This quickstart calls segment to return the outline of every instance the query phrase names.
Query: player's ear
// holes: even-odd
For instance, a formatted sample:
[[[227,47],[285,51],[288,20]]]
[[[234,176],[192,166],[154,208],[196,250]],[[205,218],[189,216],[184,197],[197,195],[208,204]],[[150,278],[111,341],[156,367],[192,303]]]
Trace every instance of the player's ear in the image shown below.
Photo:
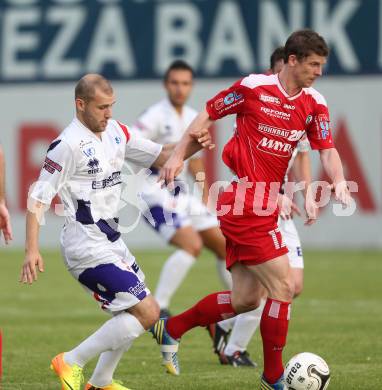
[[[79,111],[84,112],[85,110],[85,101],[83,99],[79,98],[77,98],[76,100],[75,98],[76,109]]]
[[[295,66],[298,61],[297,56],[293,54],[289,55],[287,64],[291,66]]]

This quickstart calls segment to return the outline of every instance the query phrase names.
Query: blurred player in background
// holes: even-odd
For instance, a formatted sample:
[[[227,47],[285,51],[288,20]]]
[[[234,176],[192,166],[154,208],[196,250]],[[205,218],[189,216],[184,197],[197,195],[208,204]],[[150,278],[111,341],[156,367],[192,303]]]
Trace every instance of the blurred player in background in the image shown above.
[[[196,154],[185,163],[185,168],[182,174],[177,177],[175,190],[170,192],[167,188],[158,189],[149,182],[144,183],[141,194],[147,209],[142,210],[146,221],[167,242],[178,248],[166,261],[161,271],[159,279],[154,295],[159,304],[162,318],[170,315],[168,309],[172,297],[195,262],[204,245],[216,255],[218,273],[224,283],[230,283],[231,278],[225,267],[225,239],[218,226],[217,218],[207,208],[209,186],[205,179],[205,168],[201,154]],[[146,109],[130,129],[136,133],[159,144],[174,143],[180,140],[185,130],[196,116],[197,112],[186,104],[193,87],[193,69],[185,62],[181,60],[175,60],[165,72],[164,85],[167,93],[167,97]],[[188,189],[188,173],[199,186],[202,196],[196,194]],[[150,179],[154,184],[158,179],[158,171],[154,169]]]
[[[186,149],[192,139],[189,133],[209,127],[215,121],[227,115],[236,114],[236,131],[223,150],[223,160],[236,176],[232,182],[219,197],[218,205],[220,225],[227,242],[227,268],[232,272],[233,286],[232,291],[217,292],[204,298],[188,310],[176,316],[159,320],[151,331],[161,347],[164,364],[169,372],[179,372],[177,353],[179,340],[184,333],[197,326],[204,326],[256,308],[260,305],[262,285],[266,288],[268,295],[261,319],[260,327],[263,344],[264,370],[261,380],[261,389],[284,390],[282,352],[286,343],[294,285],[290,271],[288,252],[277,225],[279,190],[284,178],[291,155],[299,140],[306,134],[313,149],[319,150],[322,165],[334,185],[336,198],[345,205],[350,205],[351,199],[343,173],[342,163],[332,141],[327,104],[323,96],[311,87],[316,79],[322,75],[322,70],[328,55],[328,47],[323,38],[312,30],[299,30],[290,35],[285,45],[285,64],[278,75],[252,74],[242,79],[207,102],[206,107],[191,124],[169,158],[161,172],[160,178],[172,182],[181,169]],[[312,192],[307,190],[305,204],[308,225],[317,219],[317,207]]]
[[[283,46],[279,46],[281,47],[276,48],[272,54],[271,53],[270,62],[270,67],[267,73],[268,74],[278,74],[281,70],[284,64],[285,51]]]
[[[130,134],[126,126],[112,119],[112,107],[115,102],[114,92],[110,83],[100,75],[90,74],[83,77],[78,83],[75,90],[76,117],[49,147],[40,176],[29,196],[26,226],[26,252],[20,278],[23,283],[33,283],[37,278],[37,270],[44,271],[44,263],[39,251],[39,225],[44,212],[49,206],[54,196],[58,193],[64,205],[65,221],[61,236],[61,248],[65,264],[71,274],[99,303],[102,308],[114,316],[75,348],[53,358],[51,367],[60,379],[63,390],[80,390],[83,379],[83,367],[93,358],[99,355],[99,361],[84,390],[122,390],[127,388],[113,380],[113,374],[124,352],[128,350],[135,339],[153,325],[159,316],[159,306],[144,283],[144,274],[121,238],[118,229],[118,214],[122,183],[121,172],[125,159],[143,167],[162,167],[174,145],[161,145]],[[189,155],[199,151],[201,147],[195,139],[188,150]]]
[[[249,342],[260,323],[263,308],[265,303],[266,295],[266,291],[264,290],[263,300],[257,309],[220,322],[209,326],[211,336],[213,334],[214,350],[218,355],[219,359],[222,364],[230,364],[236,367],[248,366],[249,367],[254,366],[248,356],[247,349]],[[295,212],[300,215],[298,207],[294,204],[290,215],[288,209],[283,209],[282,206],[288,204],[287,200],[284,202],[280,199],[280,215],[278,221],[278,225],[283,238],[289,252],[288,255],[294,286],[294,298],[301,294],[303,287],[303,273],[304,263],[300,239],[292,218],[292,213]],[[309,154],[310,146],[306,136],[302,138],[298,143],[291,157],[284,180],[283,187],[288,182],[288,175],[291,169],[295,182],[305,182],[308,187],[311,182],[311,167]],[[270,69],[267,74],[276,74],[280,72],[284,64],[284,58],[285,56],[284,47],[278,47],[272,54],[270,60]],[[283,194],[284,187],[282,190],[280,196],[288,196]]]
[[[5,179],[5,160],[3,150],[0,144],[0,231],[1,229],[6,244],[8,244],[11,239],[12,241],[12,231],[10,217],[9,212],[6,206],[6,202]]]

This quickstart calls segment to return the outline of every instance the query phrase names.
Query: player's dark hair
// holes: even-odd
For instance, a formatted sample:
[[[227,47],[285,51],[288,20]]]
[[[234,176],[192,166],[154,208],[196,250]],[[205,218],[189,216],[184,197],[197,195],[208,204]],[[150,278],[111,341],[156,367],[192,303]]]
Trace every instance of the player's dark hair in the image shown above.
[[[103,92],[109,95],[113,94],[113,89],[110,82],[105,78],[101,75],[97,74],[87,74],[80,79],[77,84],[75,88],[75,99],[81,99],[87,102],[93,99],[95,95],[96,89],[100,89]]]
[[[282,59],[283,60],[285,60],[285,53],[284,46],[279,46],[281,47],[276,48],[272,54],[270,58],[270,68],[273,70],[276,63]]]
[[[297,59],[300,61],[308,56],[312,54],[316,54],[320,56],[327,57],[329,53],[329,49],[323,37],[316,32],[312,30],[308,29],[304,29],[293,32],[288,38],[284,47],[285,53],[284,61],[287,62],[290,55],[296,55]]]
[[[192,76],[194,76],[194,71],[192,67],[186,62],[182,60],[175,60],[175,61],[170,64],[170,65],[167,69],[164,75],[164,81],[167,81],[169,76],[170,72],[174,70],[185,70],[191,72]]]

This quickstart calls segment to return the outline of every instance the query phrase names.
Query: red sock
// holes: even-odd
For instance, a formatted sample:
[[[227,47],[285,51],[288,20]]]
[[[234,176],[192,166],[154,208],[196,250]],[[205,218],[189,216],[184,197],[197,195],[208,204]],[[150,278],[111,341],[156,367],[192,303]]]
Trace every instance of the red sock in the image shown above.
[[[173,338],[178,339],[187,331],[197,326],[204,326],[235,316],[236,314],[231,304],[231,291],[224,291],[222,292],[214,293],[207,296],[200,301],[190,309],[176,316],[172,317],[168,320],[166,328],[168,332]]]
[[[289,302],[283,302],[268,298],[262,314],[260,325],[261,334],[263,342],[264,366],[264,376],[268,383],[273,384],[280,378],[283,373],[282,352],[286,342],[291,306]]]

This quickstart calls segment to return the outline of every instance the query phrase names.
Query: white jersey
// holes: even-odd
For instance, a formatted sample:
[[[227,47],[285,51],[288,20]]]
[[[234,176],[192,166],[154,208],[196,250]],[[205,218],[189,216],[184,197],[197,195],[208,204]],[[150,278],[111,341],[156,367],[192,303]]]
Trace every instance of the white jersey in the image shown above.
[[[131,127],[131,131],[162,145],[170,143],[174,143],[178,142],[189,125],[197,115],[197,111],[187,105],[183,106],[181,116],[176,110],[169,100],[166,98],[149,107],[145,110]],[[185,180],[186,178],[185,173],[187,170],[187,164],[186,161],[182,174],[178,178]],[[190,158],[196,158],[201,157],[199,153]]]
[[[66,257],[76,260],[74,264],[67,264],[68,268],[79,266],[79,263],[93,262],[96,257],[100,262],[109,256],[101,250],[111,243],[116,242],[120,237],[118,230],[118,212],[122,186],[121,173],[124,162],[126,160],[142,167],[149,168],[157,158],[163,146],[130,134],[126,126],[114,120],[109,120],[106,129],[102,134],[102,140],[75,118],[70,124],[50,146],[42,169],[39,178],[30,195],[34,199],[46,204],[50,204],[54,196],[58,193],[64,206],[65,218],[65,224],[61,238],[61,242],[71,255]]]

